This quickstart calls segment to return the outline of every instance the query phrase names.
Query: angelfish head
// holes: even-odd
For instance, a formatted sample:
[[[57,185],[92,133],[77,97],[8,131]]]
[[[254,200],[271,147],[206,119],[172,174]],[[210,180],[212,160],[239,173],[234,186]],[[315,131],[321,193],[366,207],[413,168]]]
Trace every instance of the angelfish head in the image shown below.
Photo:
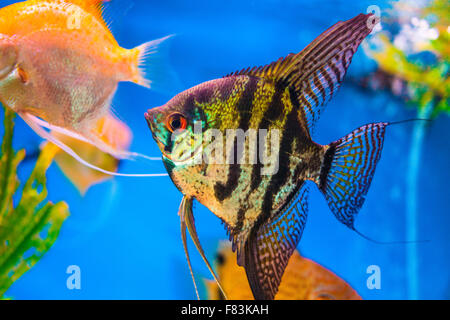
[[[153,136],[161,151],[165,160],[169,160],[173,166],[177,166],[192,165],[198,155],[201,156],[202,142],[202,135],[204,123],[201,118],[198,108],[194,104],[190,104],[187,99],[180,98],[177,96],[162,106],[150,109],[144,114]]]

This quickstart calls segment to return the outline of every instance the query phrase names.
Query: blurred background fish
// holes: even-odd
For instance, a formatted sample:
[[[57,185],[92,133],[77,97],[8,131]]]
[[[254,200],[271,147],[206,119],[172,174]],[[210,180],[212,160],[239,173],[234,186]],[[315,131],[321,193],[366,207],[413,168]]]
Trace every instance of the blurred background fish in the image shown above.
[[[112,115],[111,103],[119,82],[128,81],[149,88],[153,82],[145,72],[152,62],[152,56],[158,46],[165,38],[145,43],[133,49],[124,49],[117,42],[102,17],[102,0],[31,0],[6,6],[0,10],[0,101],[20,115],[31,128],[43,138],[55,144],[82,163],[90,167],[113,175],[88,160],[84,159],[68,145],[62,136],[73,138],[90,144],[116,158],[128,158],[133,155],[122,145],[105,142],[104,135],[96,129],[102,124],[104,118]]]
[[[361,300],[361,298],[355,290],[346,282],[331,271],[311,260],[300,255],[299,251],[296,250],[291,257],[281,281],[278,292],[275,296],[275,300]],[[228,299],[235,300],[253,300],[253,295],[246,277],[245,270],[237,265],[236,255],[232,250],[230,244],[223,242],[219,245],[214,263],[223,288],[227,295]],[[215,281],[205,279],[207,300],[217,300],[224,299]]]
[[[84,165],[62,150],[60,148],[54,159],[55,161],[64,174],[72,183],[83,196],[91,186],[102,182],[111,178],[111,175],[100,172]],[[98,167],[102,168],[108,171],[116,172],[119,165],[119,160],[107,153],[86,142],[55,132],[55,134],[61,141],[72,149],[84,159]],[[99,121],[99,125],[94,129],[97,131],[99,138],[114,149],[127,150],[131,143],[132,137],[132,133],[129,127],[124,123],[112,115],[108,115]]]

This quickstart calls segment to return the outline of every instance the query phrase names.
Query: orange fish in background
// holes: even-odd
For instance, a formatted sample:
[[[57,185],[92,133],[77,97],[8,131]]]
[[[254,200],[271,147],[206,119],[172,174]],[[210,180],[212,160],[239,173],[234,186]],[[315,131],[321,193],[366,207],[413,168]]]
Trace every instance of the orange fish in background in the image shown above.
[[[91,186],[103,182],[112,176],[90,168],[82,164],[60,149],[55,156],[54,160],[65,175],[74,185],[83,196]],[[110,115],[99,120],[96,129],[100,138],[114,149],[126,150],[129,148],[132,138],[131,130],[121,121]],[[119,160],[106,153],[101,151],[92,145],[87,143],[61,134],[55,133],[61,141],[71,148],[84,159],[96,166],[103,168],[109,171],[116,172],[118,168]]]
[[[295,251],[291,257],[281,281],[278,292],[275,296],[275,300],[361,300],[361,298],[355,290],[350,287],[346,282],[332,272],[311,260],[300,256],[299,251]],[[224,243],[220,245],[216,258],[217,274],[221,280],[221,284],[229,300],[253,300],[253,295],[248,282],[244,268],[238,266],[235,252],[233,253],[229,244]],[[205,280],[207,291],[207,296],[209,300],[215,300],[224,299],[215,281]]]
[[[115,173],[104,170],[84,159],[67,144],[67,139],[72,138],[88,143],[118,159],[127,158],[134,156],[119,144],[113,145],[105,142],[101,134],[96,128],[98,121],[111,116],[111,101],[120,81],[129,81],[145,87],[150,87],[151,80],[146,79],[143,71],[158,46],[165,38],[146,43],[133,49],[125,49],[119,46],[102,17],[102,0],[27,0],[0,9],[0,102],[14,111],[41,137],[53,143],[85,165],[109,174]]]

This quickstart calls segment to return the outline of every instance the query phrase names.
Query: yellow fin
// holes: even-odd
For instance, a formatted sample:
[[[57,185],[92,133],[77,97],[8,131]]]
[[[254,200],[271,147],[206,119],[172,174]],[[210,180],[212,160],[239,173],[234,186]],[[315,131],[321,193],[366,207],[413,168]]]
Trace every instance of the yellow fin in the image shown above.
[[[104,27],[110,30],[110,21],[106,21],[105,16],[104,7],[103,3],[106,2],[111,2],[111,0],[63,0],[67,3],[69,3],[75,5],[79,7],[83,10],[92,15],[100,22],[102,23]]]

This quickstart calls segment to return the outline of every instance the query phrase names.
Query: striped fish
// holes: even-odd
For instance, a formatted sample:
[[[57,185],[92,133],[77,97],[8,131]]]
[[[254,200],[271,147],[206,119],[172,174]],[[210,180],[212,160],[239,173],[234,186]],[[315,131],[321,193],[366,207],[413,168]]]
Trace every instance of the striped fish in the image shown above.
[[[352,19],[335,24],[299,53],[290,55],[266,66],[241,70],[222,78],[201,84],[179,94],[163,106],[149,110],[145,115],[154,138],[162,151],[164,163],[173,182],[184,195],[180,210],[183,240],[186,252],[186,226],[213,276],[217,279],[203,252],[196,234],[191,202],[195,199],[204,205],[223,221],[229,234],[233,250],[237,252],[237,263],[244,267],[255,299],[274,299],[284,271],[302,235],[307,215],[307,181],[313,181],[325,196],[331,210],[340,222],[353,229],[355,216],[363,204],[382,150],[385,130],[389,123],[373,123],[360,127],[344,137],[327,145],[321,145],[312,141],[311,134],[325,104],[337,91],[359,45],[373,28],[373,16],[361,14]],[[240,129],[244,132],[265,130],[268,136],[277,136],[277,141],[258,139],[255,147],[257,155],[275,149],[277,170],[267,175],[267,163],[244,161],[243,157],[250,158],[250,141],[239,150],[239,137],[228,135],[229,129]],[[207,134],[223,133],[213,141],[225,141],[220,148],[213,148],[215,153],[224,152],[227,162],[205,162],[208,155],[198,156],[198,150],[206,149]]]

